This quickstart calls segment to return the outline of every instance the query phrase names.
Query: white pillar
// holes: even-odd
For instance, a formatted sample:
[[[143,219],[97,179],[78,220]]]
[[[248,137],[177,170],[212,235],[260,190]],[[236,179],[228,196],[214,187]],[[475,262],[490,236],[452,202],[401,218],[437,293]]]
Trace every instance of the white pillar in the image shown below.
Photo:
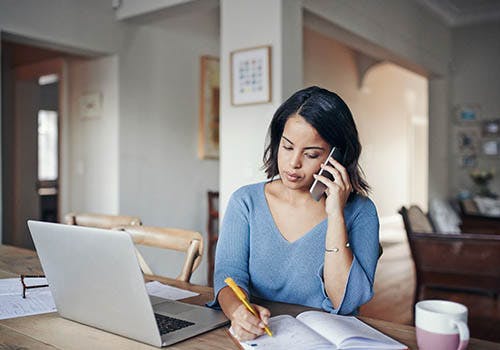
[[[221,54],[220,130],[220,212],[223,213],[232,192],[244,185],[264,180],[266,174],[261,170],[265,139],[268,126],[274,112],[285,99],[302,87],[302,9],[300,0],[221,0]],[[263,45],[271,45],[272,89],[272,99],[270,103],[242,106],[231,106],[230,77],[230,56],[232,51]]]

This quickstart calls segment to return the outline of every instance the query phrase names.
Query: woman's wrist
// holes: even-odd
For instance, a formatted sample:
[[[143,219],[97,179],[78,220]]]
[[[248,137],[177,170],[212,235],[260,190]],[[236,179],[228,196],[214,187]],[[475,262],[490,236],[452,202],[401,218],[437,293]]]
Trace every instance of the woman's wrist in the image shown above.
[[[331,221],[339,221],[344,222],[344,213],[343,208],[336,208],[338,209],[334,209],[328,212],[327,211],[328,220]]]

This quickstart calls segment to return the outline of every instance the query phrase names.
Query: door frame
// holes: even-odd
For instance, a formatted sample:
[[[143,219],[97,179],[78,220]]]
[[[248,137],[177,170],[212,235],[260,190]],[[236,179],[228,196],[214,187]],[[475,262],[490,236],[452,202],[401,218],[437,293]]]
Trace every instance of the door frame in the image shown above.
[[[31,64],[19,66],[15,68],[14,77],[15,80],[37,80],[42,76],[52,74],[57,74],[59,79],[58,96],[58,184],[58,204],[57,221],[60,222],[68,202],[66,198],[67,194],[67,181],[68,167],[65,161],[63,164],[64,157],[64,153],[67,149],[68,141],[68,129],[66,121],[67,111],[67,62],[62,58],[55,58]]]

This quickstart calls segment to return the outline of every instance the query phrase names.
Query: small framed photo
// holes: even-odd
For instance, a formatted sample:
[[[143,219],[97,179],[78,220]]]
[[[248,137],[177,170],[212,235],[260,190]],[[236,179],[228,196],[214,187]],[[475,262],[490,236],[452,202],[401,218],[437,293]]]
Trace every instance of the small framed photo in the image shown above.
[[[79,97],[80,113],[80,117],[83,119],[91,119],[100,118],[102,113],[102,95],[99,91],[94,93],[88,93],[84,94]]]
[[[475,168],[477,165],[477,156],[474,154],[471,154],[467,155],[463,155],[459,156],[458,162],[459,167],[464,168]]]
[[[460,105],[455,107],[455,118],[457,122],[462,123],[473,123],[479,121],[481,116],[481,109],[479,104],[470,103],[472,104],[468,104]]]
[[[494,119],[496,120],[491,120],[483,121],[482,126],[482,133],[483,137],[500,137],[500,119]]]
[[[271,93],[272,89],[271,74],[271,46],[262,46],[258,47],[238,50],[231,52],[231,104],[235,106],[241,105],[258,104],[271,102]]]
[[[455,126],[454,151],[455,154],[459,154],[461,155],[474,153],[478,153],[480,149],[480,144],[481,132],[480,127],[476,126]]]
[[[484,140],[482,143],[482,150],[484,155],[489,156],[497,157],[500,156],[500,141],[498,140]]]

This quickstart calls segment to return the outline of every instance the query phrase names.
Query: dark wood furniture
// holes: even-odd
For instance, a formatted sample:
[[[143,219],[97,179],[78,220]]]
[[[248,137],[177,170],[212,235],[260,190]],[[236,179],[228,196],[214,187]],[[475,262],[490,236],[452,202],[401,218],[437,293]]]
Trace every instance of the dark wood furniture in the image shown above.
[[[488,234],[496,234],[500,235],[500,217],[496,217],[486,216],[478,214],[462,214],[460,217],[462,221],[461,228],[462,232],[470,232]]]
[[[208,238],[207,257],[208,262],[207,279],[207,283],[209,286],[213,286],[213,277],[215,261],[215,251],[218,238],[219,214],[218,208],[219,196],[219,192],[215,191],[207,191],[208,198],[208,208],[207,231]]]
[[[473,199],[466,199],[459,202],[460,216],[462,221],[461,228],[462,232],[469,232],[489,234],[500,234],[500,216],[489,216],[481,214],[478,208]]]
[[[451,291],[481,293],[485,293],[493,297],[497,297],[500,291],[500,235],[475,233],[446,234],[436,233],[426,215],[417,206],[413,206],[408,209],[404,207],[398,212],[402,215],[416,271],[416,285],[414,302],[421,300],[426,288],[442,289]]]

